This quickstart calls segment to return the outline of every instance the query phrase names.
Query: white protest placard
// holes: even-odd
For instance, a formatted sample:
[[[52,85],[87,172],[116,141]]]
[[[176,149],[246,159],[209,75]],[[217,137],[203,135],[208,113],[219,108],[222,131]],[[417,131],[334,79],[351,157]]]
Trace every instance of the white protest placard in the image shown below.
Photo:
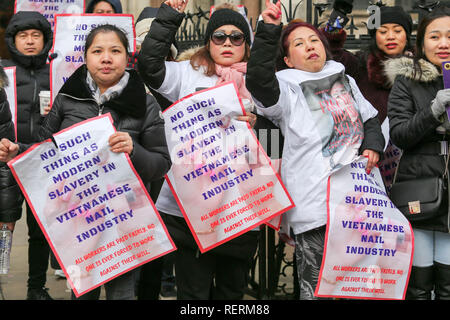
[[[53,102],[61,87],[77,68],[84,64],[84,49],[86,38],[90,31],[98,25],[107,24],[111,24],[117,26],[125,32],[127,36],[129,44],[129,52],[135,52],[135,40],[134,17],[128,14],[104,14],[98,15],[90,14],[70,15],[62,14],[56,16],[55,28],[53,44],[51,52],[58,54],[50,63],[50,73],[51,103]]]
[[[354,162],[333,173],[328,180],[328,193],[327,197],[328,211],[328,218],[324,254],[318,284],[314,295],[321,297],[334,297],[368,299],[404,299],[408,282],[413,256],[413,232],[408,220],[404,216],[394,205],[387,196],[379,170],[375,167],[370,174],[365,173],[367,158],[359,158]]]
[[[238,96],[237,89],[232,81],[224,84],[192,94],[178,101],[164,111],[166,137],[173,165],[166,178],[175,196],[201,252],[207,251],[246,232],[288,210],[294,205],[282,182],[247,122],[234,120],[236,116],[242,115],[245,111]]]
[[[4,88],[6,93],[8,102],[12,117],[12,120],[14,124],[16,141],[17,141],[17,101],[16,78],[16,67],[5,67],[4,70],[8,79],[9,84],[8,86]]]
[[[141,180],[135,170],[127,154],[111,152],[108,142],[110,135],[115,132],[110,114],[106,114],[82,122],[55,134],[54,139],[58,147],[49,139],[32,147],[8,163],[50,246],[67,277],[69,283],[77,297],[132,269],[175,250],[175,246]]]
[[[80,14],[84,13],[85,9],[85,0],[20,0],[16,0],[14,13],[17,13],[19,11],[36,11],[40,13],[48,20],[51,26],[54,31],[55,17],[58,14]]]

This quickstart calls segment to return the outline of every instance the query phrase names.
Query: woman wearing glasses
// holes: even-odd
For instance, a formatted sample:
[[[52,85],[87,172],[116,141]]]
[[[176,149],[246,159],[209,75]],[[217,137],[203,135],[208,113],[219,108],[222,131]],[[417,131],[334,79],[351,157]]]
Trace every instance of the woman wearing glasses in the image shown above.
[[[183,12],[187,3],[181,0],[171,0],[162,4],[148,34],[143,42],[139,57],[139,71],[147,85],[161,94],[170,101],[175,101],[197,91],[215,86],[226,81],[234,80],[242,99],[252,99],[245,86],[246,62],[249,58],[251,35],[248,23],[242,15],[230,7],[218,7],[211,16],[205,32],[205,45],[190,52],[186,60],[175,62],[165,61],[175,35],[185,15]],[[173,195],[165,181],[160,194],[156,206],[164,220],[177,246],[175,266],[178,299],[194,299],[198,300],[215,299],[242,299],[246,283],[250,260],[256,252],[258,232],[248,232],[201,255]],[[248,114],[237,119],[248,122],[253,126],[256,120],[256,115]],[[199,191],[191,188],[193,193]]]

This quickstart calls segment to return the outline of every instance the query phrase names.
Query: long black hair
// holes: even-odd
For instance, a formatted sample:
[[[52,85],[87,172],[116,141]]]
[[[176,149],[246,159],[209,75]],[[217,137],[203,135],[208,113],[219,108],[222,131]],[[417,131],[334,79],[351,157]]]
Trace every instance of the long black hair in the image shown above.
[[[414,57],[414,67],[415,71],[414,78],[418,74],[420,78],[422,74],[422,69],[418,61],[422,59],[429,62],[429,61],[424,52],[424,48],[425,34],[426,28],[435,20],[439,18],[446,17],[450,16],[450,8],[444,5],[440,5],[434,9],[427,15],[421,20],[418,26],[416,40],[416,53]]]

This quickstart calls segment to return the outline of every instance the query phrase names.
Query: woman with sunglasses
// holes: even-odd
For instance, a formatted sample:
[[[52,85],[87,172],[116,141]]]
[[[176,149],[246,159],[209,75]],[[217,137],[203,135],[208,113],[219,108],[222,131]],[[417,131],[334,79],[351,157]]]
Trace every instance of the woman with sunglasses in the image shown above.
[[[354,79],[346,75],[344,66],[330,59],[325,38],[314,26],[304,22],[292,22],[282,29],[281,20],[280,0],[274,5],[270,0],[266,0],[266,9],[262,14],[263,21],[259,22],[249,61],[246,81],[248,89],[257,103],[258,110],[279,126],[285,139],[281,168],[281,177],[296,206],[283,215],[294,235],[296,260],[301,300],[315,299],[314,292],[317,283],[324,249],[327,218],[327,180],[332,172],[350,163],[361,154],[368,157],[366,171],[370,172],[377,162],[384,146],[384,141],[376,110],[362,95]],[[284,68],[275,73],[278,51]]]
[[[223,82],[232,80],[236,83],[241,99],[250,101],[251,97],[245,86],[246,63],[250,52],[251,31],[247,22],[241,14],[230,7],[218,7],[211,16],[205,31],[205,46],[189,51],[187,59],[185,54],[181,54],[183,61],[172,62],[164,61],[171,47],[171,42],[185,16],[183,12],[188,1],[172,0],[162,4],[142,45],[138,61],[139,72],[147,85],[161,94],[170,101],[176,101],[199,90],[213,87]],[[249,263],[256,251],[259,232],[250,231],[205,253],[201,254],[173,195],[166,181],[161,190],[156,206],[160,212],[177,247],[175,262],[175,269],[178,299],[194,299],[198,300],[215,299],[242,299],[247,285],[246,279],[249,271]],[[238,120],[249,121],[253,127],[256,119],[255,115],[247,113],[247,116],[240,116]]]

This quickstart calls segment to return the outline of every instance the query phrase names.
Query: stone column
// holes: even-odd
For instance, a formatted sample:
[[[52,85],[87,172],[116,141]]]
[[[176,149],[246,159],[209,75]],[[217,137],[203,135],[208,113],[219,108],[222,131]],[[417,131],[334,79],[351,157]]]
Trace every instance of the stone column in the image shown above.
[[[158,0],[155,5],[151,4],[152,1],[146,0],[121,0],[121,3],[123,8],[123,12],[125,13],[134,15],[135,19],[136,20],[144,8],[148,6],[159,7],[162,1]]]
[[[307,7],[308,2],[307,0],[303,0],[299,6],[298,7],[295,14],[294,19],[299,18],[305,21],[307,21],[308,16],[308,12],[311,8]],[[297,0],[291,0],[291,5],[292,11],[294,11],[296,6],[301,1]],[[285,5],[287,9],[289,5],[289,0],[285,0],[281,2]],[[313,13],[310,13],[312,18]]]
[[[252,23],[252,27],[255,28],[258,18],[264,6],[264,3],[262,6],[260,1],[254,0],[242,0],[241,3],[242,4],[246,7],[248,11],[247,15],[249,19]]]
[[[239,0],[214,0],[214,5],[219,5],[225,2],[231,3],[235,5],[237,5],[241,4],[241,1]],[[253,0],[256,1],[258,0]]]
[[[161,4],[162,2],[163,4],[164,0],[149,0],[149,4],[148,5],[152,7],[159,7]]]
[[[214,1],[215,0],[189,0],[188,8],[190,12],[197,12],[199,7],[203,10],[205,11],[209,11],[210,7],[215,4]]]

